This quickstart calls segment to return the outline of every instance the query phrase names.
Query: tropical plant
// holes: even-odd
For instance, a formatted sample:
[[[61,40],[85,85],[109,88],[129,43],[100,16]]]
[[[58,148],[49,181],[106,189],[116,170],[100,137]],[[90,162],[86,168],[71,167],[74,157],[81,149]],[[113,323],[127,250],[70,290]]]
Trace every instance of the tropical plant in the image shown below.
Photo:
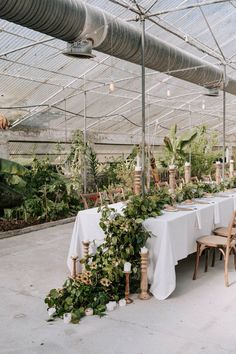
[[[213,163],[221,157],[221,153],[213,148],[218,144],[218,141],[216,132],[207,130],[206,126],[202,126],[197,128],[196,127],[197,136],[191,144],[191,167],[192,175],[200,178],[204,175],[212,174],[213,169]]]
[[[8,160],[0,158],[0,213],[3,214],[3,209],[10,208],[18,206],[23,202],[24,196],[22,192],[26,185],[25,181],[22,178],[29,172],[26,168],[19,164],[15,162]]]
[[[164,136],[164,141],[165,147],[168,153],[168,163],[172,165],[174,164],[179,165],[180,162],[185,160],[186,152],[185,148],[191,144],[196,137],[197,136],[197,132],[192,133],[192,134],[187,137],[183,135],[179,137],[177,135],[177,126],[176,124],[171,127],[169,136]]]

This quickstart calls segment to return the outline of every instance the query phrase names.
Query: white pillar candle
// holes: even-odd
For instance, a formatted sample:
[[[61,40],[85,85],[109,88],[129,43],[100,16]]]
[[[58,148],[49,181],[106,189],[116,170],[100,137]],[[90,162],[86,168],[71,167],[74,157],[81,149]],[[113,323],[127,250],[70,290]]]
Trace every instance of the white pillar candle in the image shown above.
[[[71,313],[66,313],[63,315],[63,319],[65,324],[69,324],[71,321]]]
[[[90,241],[86,239],[87,240],[83,240],[84,243],[89,243]]]
[[[141,249],[141,253],[144,254],[145,254],[149,251],[148,250],[146,247],[142,247]]]
[[[120,299],[119,302],[119,306],[122,307],[126,306],[126,300],[124,299]]]
[[[124,265],[124,272],[130,272],[131,270],[131,263],[130,262],[126,262]]]
[[[51,308],[50,308],[47,310],[49,317],[52,317],[53,315],[56,311],[57,310],[53,307]]]
[[[190,162],[185,162],[185,166],[188,167],[190,166]]]
[[[169,165],[169,169],[173,170],[173,168],[174,170],[176,166],[173,164],[171,165]]]
[[[107,303],[106,306],[106,310],[109,311],[113,311],[116,307],[116,302],[111,301]]]
[[[92,316],[93,314],[93,309],[92,308],[89,308],[85,309],[85,315],[88,316]]]

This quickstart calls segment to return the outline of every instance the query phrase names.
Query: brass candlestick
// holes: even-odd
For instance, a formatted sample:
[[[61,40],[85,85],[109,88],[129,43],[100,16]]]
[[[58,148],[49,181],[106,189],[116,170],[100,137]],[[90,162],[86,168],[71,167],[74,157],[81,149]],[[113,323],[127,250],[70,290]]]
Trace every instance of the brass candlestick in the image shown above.
[[[77,274],[77,265],[76,265],[78,258],[78,256],[71,256],[72,262],[72,271],[71,276],[74,280],[76,278]]]
[[[141,258],[141,281],[140,285],[141,293],[139,294],[139,298],[142,300],[147,300],[151,298],[150,294],[148,292],[148,281],[147,276],[148,258],[148,252],[144,253],[141,252],[140,254]]]
[[[129,304],[133,302],[133,300],[129,298],[130,291],[129,286],[129,284],[130,272],[125,272],[125,283],[126,281],[125,288],[125,296],[126,304]]]

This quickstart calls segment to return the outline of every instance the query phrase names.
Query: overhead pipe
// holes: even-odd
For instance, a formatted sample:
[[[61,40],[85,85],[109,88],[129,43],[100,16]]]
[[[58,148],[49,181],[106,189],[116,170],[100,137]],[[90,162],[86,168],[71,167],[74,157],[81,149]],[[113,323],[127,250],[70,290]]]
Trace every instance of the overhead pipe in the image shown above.
[[[1,0],[0,5],[0,18],[7,20],[65,41],[71,43],[83,41],[87,41],[92,43],[92,47],[96,50],[136,64],[141,64],[141,31],[130,24],[125,22],[98,8],[90,5],[80,0]],[[177,78],[208,88],[217,87],[222,90],[224,87],[226,92],[236,95],[236,81],[229,77],[224,78],[223,70],[214,65],[203,60],[187,52],[165,42],[147,33],[145,34],[145,66],[151,69],[166,73]]]

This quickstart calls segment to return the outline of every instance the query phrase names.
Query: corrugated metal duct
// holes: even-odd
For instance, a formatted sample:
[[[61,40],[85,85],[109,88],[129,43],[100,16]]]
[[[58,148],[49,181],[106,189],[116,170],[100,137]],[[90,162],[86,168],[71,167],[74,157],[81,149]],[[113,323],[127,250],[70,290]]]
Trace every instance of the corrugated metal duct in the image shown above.
[[[73,42],[82,39],[92,39],[94,48],[98,51],[138,64],[141,64],[141,32],[131,25],[119,19],[115,18],[111,15],[100,9],[89,5],[79,0],[1,0],[0,5],[0,18],[4,19],[69,42]],[[217,67],[169,44],[147,33],[145,39],[145,67],[162,72],[171,72],[170,75],[201,86],[210,87],[218,86],[222,89],[223,75],[223,71]],[[236,95],[236,81],[227,76],[225,90],[229,93]]]

